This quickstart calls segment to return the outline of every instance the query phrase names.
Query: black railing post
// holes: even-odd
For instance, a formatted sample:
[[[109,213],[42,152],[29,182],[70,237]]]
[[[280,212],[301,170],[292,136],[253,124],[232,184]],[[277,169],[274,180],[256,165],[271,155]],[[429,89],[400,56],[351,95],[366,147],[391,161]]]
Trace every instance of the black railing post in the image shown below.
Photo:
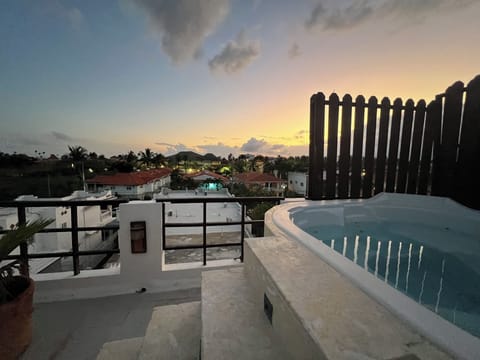
[[[203,264],[205,267],[207,260],[207,224],[207,204],[206,199],[203,203]]]
[[[240,259],[242,263],[244,260],[244,249],[245,229],[245,203],[242,202],[241,205],[241,247],[240,252],[241,250]]]
[[[165,220],[166,222],[165,213],[165,202],[162,202],[161,210],[162,212],[161,216],[162,226],[162,251],[165,251],[166,245],[166,231]]]
[[[78,223],[77,206],[72,204],[71,209],[71,233],[73,264],[73,269],[74,275],[78,275],[80,273],[79,258],[79,254],[78,231]]]
[[[28,243],[23,241],[20,245],[20,274],[27,277],[29,276],[28,250]],[[24,206],[18,206],[18,225],[25,225],[26,223],[26,210]]]

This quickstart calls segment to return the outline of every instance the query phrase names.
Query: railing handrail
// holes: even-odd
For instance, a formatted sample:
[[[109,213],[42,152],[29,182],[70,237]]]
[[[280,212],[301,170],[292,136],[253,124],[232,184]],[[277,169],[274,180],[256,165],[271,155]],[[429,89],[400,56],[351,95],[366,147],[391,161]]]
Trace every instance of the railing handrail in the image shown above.
[[[40,200],[22,200],[0,201],[0,207],[17,208],[21,206],[24,207],[54,207],[61,206],[65,207],[72,206],[81,206],[104,205],[118,205],[122,203],[126,203],[129,201],[125,199],[85,200]]]
[[[162,246],[163,250],[169,250],[202,249],[203,265],[207,264],[207,248],[221,247],[240,246],[240,254],[239,258],[243,263],[244,253],[245,225],[252,224],[262,224],[265,220],[246,220],[246,203],[270,202],[279,203],[286,198],[277,196],[243,197],[233,197],[229,198],[215,197],[202,197],[202,195],[196,195],[195,197],[170,199],[168,198],[156,199],[156,202],[162,203]],[[185,223],[181,222],[172,222],[166,223],[166,214],[165,203],[198,203],[202,204],[202,221]],[[179,227],[202,227],[202,244],[175,246],[167,246],[166,241],[166,228],[170,228]],[[230,222],[207,222],[206,207],[207,203],[240,203],[241,217],[240,221]],[[240,237],[240,242],[228,243],[207,244],[207,237],[206,226],[233,226],[239,224],[241,228]]]
[[[78,227],[78,208],[86,206],[118,205],[129,201],[123,199],[67,200],[59,199],[55,200],[26,200],[0,201],[0,207],[7,208],[16,208],[19,224],[27,223],[26,208],[50,207],[68,207],[71,209],[70,214],[71,227],[67,228],[50,228],[39,231],[39,233],[58,233],[71,232],[71,251],[47,252],[29,254],[28,249],[28,245],[25,243],[20,244],[20,254],[7,256],[7,259],[17,259],[21,260],[22,264],[27,264],[29,258],[66,257],[72,257],[73,263],[73,274],[77,276],[80,272],[80,264],[79,257],[87,255],[106,255],[105,260],[114,253],[119,253],[119,249],[80,250],[78,240],[78,233],[83,231],[106,230],[118,230],[119,226],[114,225],[96,226],[90,226]],[[21,265],[21,273],[28,276],[28,266]],[[2,229],[0,234],[9,233],[10,229]]]
[[[167,203],[165,202],[174,203],[206,203],[204,202],[219,203],[225,202],[232,203],[240,203],[265,202],[271,201],[274,202],[281,201],[285,199],[284,197],[276,196],[271,196],[249,197],[231,197],[227,198],[217,197],[202,197],[202,195],[198,195],[190,198],[166,198],[156,199],[156,202],[160,202]]]

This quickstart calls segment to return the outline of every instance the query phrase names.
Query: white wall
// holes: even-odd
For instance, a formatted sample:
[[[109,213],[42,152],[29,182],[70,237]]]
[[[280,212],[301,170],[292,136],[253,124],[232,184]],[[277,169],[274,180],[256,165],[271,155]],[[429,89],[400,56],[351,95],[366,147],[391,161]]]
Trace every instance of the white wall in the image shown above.
[[[300,195],[304,195],[306,194],[307,184],[307,175],[306,173],[296,172],[289,172],[288,175],[288,189]]]

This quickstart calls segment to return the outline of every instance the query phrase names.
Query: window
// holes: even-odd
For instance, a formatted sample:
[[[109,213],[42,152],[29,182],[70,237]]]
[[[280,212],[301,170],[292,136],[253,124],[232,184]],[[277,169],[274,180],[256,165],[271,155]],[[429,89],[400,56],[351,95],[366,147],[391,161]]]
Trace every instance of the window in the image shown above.
[[[131,186],[127,186],[126,189],[126,190],[130,190],[133,188]]]
[[[304,185],[303,181],[302,183],[301,181],[300,186],[303,187]]]
[[[290,184],[293,184],[293,182],[294,181],[290,180]]]
[[[61,225],[62,230],[63,228],[67,228],[67,223],[65,222],[64,221]]]

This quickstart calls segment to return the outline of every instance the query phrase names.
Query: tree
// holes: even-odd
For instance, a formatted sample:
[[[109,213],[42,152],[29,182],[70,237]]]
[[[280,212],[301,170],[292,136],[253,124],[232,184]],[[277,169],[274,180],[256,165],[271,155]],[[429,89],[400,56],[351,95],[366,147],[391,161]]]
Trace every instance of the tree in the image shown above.
[[[153,160],[155,165],[157,166],[161,165],[165,166],[166,164],[166,159],[164,155],[160,153],[155,154],[155,155]]]
[[[69,154],[69,158],[75,162],[80,162],[86,159],[88,151],[84,147],[76,145],[77,146],[70,146],[69,144],[68,148],[70,153]]]
[[[148,167],[154,163],[154,161],[155,153],[151,151],[151,149],[150,148],[146,148],[145,151],[140,151],[138,154],[140,163],[147,167]]]
[[[137,162],[138,158],[136,154],[131,150],[130,150],[126,156],[125,154],[125,159],[127,162],[128,163],[133,164]]]

